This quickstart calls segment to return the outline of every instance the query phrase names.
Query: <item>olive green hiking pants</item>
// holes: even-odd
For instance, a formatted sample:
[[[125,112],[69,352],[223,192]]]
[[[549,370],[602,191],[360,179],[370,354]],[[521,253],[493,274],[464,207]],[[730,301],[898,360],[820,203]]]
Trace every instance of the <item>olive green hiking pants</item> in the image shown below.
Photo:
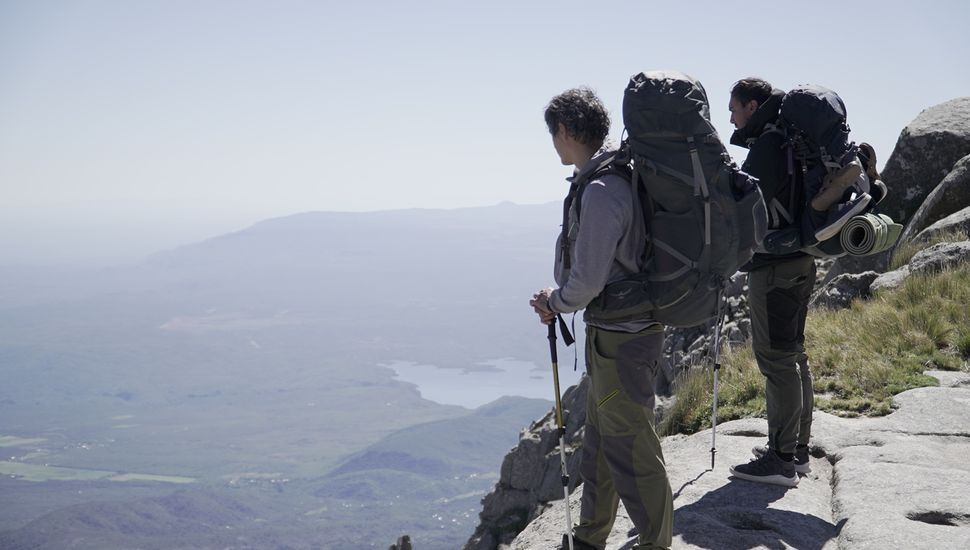
[[[609,331],[587,325],[586,336],[587,370],[591,383],[587,401],[587,411],[582,462],[583,492],[580,522],[574,531],[576,538],[603,549],[612,528],[620,498],[638,531],[638,549],[670,547],[672,537],[673,511],[671,489],[666,473],[660,441],[654,427],[654,401],[653,385],[662,350],[663,333],[655,328],[632,334]]]
[[[759,369],[766,379],[766,396],[769,448],[784,453],[794,453],[796,445],[807,445],[810,439],[814,397],[811,374],[804,344],[804,331],[809,301],[816,277],[814,258],[805,256],[758,268],[748,273],[749,295],[748,302],[751,316],[753,349]]]

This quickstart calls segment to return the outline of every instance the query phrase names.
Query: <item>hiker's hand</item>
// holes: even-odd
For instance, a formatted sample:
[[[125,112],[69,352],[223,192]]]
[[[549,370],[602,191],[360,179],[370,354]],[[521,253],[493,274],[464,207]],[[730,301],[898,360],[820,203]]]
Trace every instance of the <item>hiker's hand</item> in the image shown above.
[[[549,306],[548,301],[553,289],[548,288],[537,291],[533,296],[533,298],[529,303],[539,317],[541,323],[547,325],[552,323],[556,317],[556,313],[552,311]]]

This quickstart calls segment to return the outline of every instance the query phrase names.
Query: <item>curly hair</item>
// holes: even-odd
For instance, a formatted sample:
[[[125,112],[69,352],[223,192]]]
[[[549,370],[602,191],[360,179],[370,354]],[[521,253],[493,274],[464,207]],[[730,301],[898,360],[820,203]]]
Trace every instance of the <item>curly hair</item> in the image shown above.
[[[758,102],[759,106],[763,104],[770,98],[773,88],[770,83],[760,78],[754,77],[749,77],[737,81],[732,87],[731,92],[731,96],[737,99],[742,104],[746,104],[753,100]]]
[[[555,136],[558,132],[559,124],[563,124],[568,134],[583,144],[598,148],[602,145],[608,134],[610,127],[610,120],[609,115],[603,103],[590,88],[581,87],[567,90],[551,99],[545,110],[545,120],[551,134]]]

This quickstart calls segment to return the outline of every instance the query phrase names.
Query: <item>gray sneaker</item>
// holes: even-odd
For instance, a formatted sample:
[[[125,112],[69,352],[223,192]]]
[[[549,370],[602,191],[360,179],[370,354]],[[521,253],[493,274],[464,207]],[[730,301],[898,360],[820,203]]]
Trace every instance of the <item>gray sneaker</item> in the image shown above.
[[[731,467],[730,472],[733,476],[742,479],[758,482],[793,487],[797,486],[799,478],[794,469],[794,461],[783,461],[775,452],[766,452],[761,457],[754,459],[747,463]]]
[[[800,445],[796,447],[794,455],[794,468],[797,474],[807,474],[811,473],[809,449],[807,445]],[[752,453],[756,458],[760,458],[768,452],[768,444],[761,446],[757,446],[752,449]]]

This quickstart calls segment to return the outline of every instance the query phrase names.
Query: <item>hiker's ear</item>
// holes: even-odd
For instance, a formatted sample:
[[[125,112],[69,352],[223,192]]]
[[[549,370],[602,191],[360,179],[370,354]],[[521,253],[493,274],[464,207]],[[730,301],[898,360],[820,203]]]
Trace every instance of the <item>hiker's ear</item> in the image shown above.
[[[758,101],[756,100],[751,100],[745,105],[745,109],[746,109],[749,115],[754,113],[758,108],[760,106]]]
[[[562,122],[558,122],[556,137],[562,139],[569,136],[569,134],[565,126]]]

